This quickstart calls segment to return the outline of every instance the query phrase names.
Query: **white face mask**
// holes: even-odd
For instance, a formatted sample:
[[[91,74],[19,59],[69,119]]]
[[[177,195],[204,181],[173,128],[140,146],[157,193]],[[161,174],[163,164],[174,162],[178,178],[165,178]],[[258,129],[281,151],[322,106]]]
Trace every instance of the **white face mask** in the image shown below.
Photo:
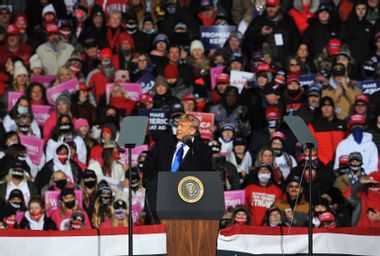
[[[268,183],[271,177],[271,173],[259,173],[258,176],[259,181],[263,183]]]

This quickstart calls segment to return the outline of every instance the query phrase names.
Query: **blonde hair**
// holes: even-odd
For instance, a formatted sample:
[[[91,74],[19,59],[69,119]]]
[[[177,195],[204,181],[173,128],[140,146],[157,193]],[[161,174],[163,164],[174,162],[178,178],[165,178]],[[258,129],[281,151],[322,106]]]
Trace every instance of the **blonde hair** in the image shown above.
[[[198,131],[200,124],[200,120],[196,117],[194,115],[188,114],[184,114],[180,116],[178,120],[178,124],[180,122],[185,122],[190,123],[191,127],[197,131]]]
[[[61,76],[64,71],[68,71],[70,75],[71,80],[73,77],[74,79],[74,75],[71,69],[66,66],[60,66],[62,67],[58,68],[56,75],[56,79],[53,84],[53,86],[60,84],[62,82],[59,77]]]
[[[94,228],[100,228],[100,226],[102,223],[101,217],[100,214],[100,198],[98,197],[95,202],[93,212],[91,221]],[[110,217],[111,217],[112,211],[112,204],[108,204],[107,207],[106,211],[104,212],[105,218]]]

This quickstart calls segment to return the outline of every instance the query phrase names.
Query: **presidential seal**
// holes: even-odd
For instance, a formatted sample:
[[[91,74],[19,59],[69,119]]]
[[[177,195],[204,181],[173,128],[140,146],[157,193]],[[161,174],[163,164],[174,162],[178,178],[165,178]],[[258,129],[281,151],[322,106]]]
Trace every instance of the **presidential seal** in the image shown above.
[[[197,178],[193,176],[186,176],[179,182],[178,187],[178,193],[181,199],[186,202],[189,203],[194,203],[200,200],[202,197],[204,193],[204,187],[201,181]]]

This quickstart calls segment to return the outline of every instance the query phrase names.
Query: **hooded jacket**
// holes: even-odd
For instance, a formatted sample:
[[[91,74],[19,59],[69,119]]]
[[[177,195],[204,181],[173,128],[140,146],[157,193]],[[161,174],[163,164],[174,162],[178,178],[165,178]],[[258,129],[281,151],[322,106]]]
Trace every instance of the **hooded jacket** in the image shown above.
[[[377,148],[372,139],[372,134],[365,132],[363,132],[363,138],[361,143],[359,144],[355,141],[353,135],[351,134],[345,139],[339,143],[336,152],[335,158],[334,169],[337,169],[339,166],[339,157],[342,155],[348,155],[352,152],[358,152],[362,153],[363,163],[362,167],[367,175],[373,172],[378,170],[378,153]]]
[[[304,1],[300,0],[295,0],[293,1],[293,5],[294,7],[288,12],[289,16],[291,16],[296,24],[299,31],[302,34],[308,26],[308,19],[314,17],[319,5],[319,0],[314,0],[310,1],[310,6],[304,6],[302,2]]]

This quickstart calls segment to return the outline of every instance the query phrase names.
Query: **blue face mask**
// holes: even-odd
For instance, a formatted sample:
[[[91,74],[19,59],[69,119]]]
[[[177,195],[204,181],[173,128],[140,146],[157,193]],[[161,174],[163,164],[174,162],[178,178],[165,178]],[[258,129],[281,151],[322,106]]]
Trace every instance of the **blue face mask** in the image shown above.
[[[150,34],[148,35],[155,33],[155,30],[153,29],[149,31],[150,30],[143,29],[142,32],[146,34]]]
[[[19,114],[23,114],[28,113],[28,108],[26,107],[19,106],[17,109],[17,110]]]
[[[170,6],[166,8],[167,12],[170,14],[174,14],[176,11],[176,7],[175,7]]]
[[[352,129],[352,134],[354,138],[354,139],[359,145],[362,141],[363,137],[363,128],[357,125],[355,125]]]

